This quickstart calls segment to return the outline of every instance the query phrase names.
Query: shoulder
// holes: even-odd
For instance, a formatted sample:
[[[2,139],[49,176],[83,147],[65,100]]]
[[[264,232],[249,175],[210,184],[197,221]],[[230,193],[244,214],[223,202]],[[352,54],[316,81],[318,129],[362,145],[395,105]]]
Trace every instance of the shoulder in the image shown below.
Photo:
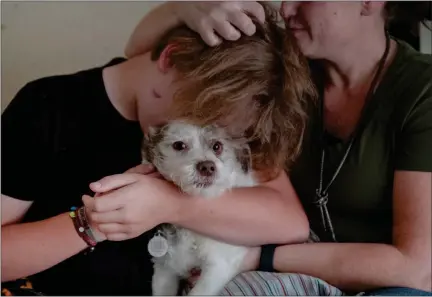
[[[64,122],[66,118],[73,114],[79,115],[81,111],[85,109],[84,106],[91,108],[93,102],[94,109],[100,105],[98,100],[90,100],[105,92],[102,76],[102,69],[113,63],[118,63],[119,61],[115,59],[103,66],[84,70],[75,73],[69,74],[48,76],[31,81],[25,84],[17,93],[2,113],[2,133],[15,139],[17,135],[27,135],[33,139],[37,143],[42,141],[41,135],[51,135],[58,127],[59,121]]]
[[[102,70],[107,67],[108,67],[124,62],[126,59],[119,57],[118,58],[114,58],[107,63],[106,64],[70,73],[65,74],[53,75],[40,78],[34,80],[27,83],[20,89],[18,93],[32,93],[37,95],[41,93],[46,93],[50,91],[54,91],[66,86],[73,86],[73,84],[78,82],[87,80],[96,76],[100,79],[101,78]]]
[[[80,99],[84,100],[94,92],[103,88],[102,71],[104,68],[126,61],[122,58],[115,58],[104,65],[67,74],[54,75],[36,79],[27,83],[20,89],[7,107],[2,115],[2,120],[10,114],[25,113],[28,115],[43,112],[46,116],[46,112],[59,108],[60,105],[65,105],[72,100],[74,105],[78,105]]]
[[[421,96],[432,91],[432,55],[421,53],[414,49],[409,45],[402,41],[398,41],[398,51],[392,66],[389,69],[389,74],[392,78],[392,81],[394,85],[394,89],[401,93],[406,93],[408,92],[413,95],[409,97]]]
[[[30,106],[34,112],[42,108],[49,108],[53,102],[53,98],[58,98],[56,95],[63,93],[69,93],[69,91],[74,89],[74,84],[79,76],[78,74],[67,74],[63,75],[58,75],[45,77],[36,79],[27,83],[19,90],[8,106],[5,111],[7,113],[26,109],[30,112]]]
[[[392,78],[389,83],[387,93],[389,100],[394,102],[394,112],[393,123],[395,126],[395,142],[396,150],[395,161],[396,163],[395,168],[399,170],[432,171],[432,160],[430,152],[432,151],[432,56],[420,53],[416,51],[401,41],[399,49],[401,52],[398,54],[399,58],[392,70],[391,74]]]
[[[409,121],[413,121],[424,113],[432,111],[432,55],[424,54],[417,51],[403,41],[398,41],[398,52],[393,63],[389,69],[389,77],[388,84],[385,91],[394,101],[396,116],[401,125],[401,130]]]

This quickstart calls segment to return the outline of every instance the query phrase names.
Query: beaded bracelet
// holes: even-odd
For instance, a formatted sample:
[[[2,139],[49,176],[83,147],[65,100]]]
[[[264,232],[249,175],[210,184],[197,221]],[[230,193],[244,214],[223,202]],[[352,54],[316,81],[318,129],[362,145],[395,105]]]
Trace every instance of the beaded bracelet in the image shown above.
[[[87,219],[84,206],[78,209],[76,207],[72,207],[70,213],[69,211],[69,215],[73,222],[75,228],[79,236],[86,242],[89,247],[91,251],[93,251],[95,246],[96,246],[97,242],[92,231]]]
[[[80,221],[81,225],[85,226],[85,231],[87,235],[91,238],[97,243],[96,237],[94,235],[91,228],[89,223],[87,219],[87,215],[85,209],[85,207],[82,207],[78,209],[78,218]]]

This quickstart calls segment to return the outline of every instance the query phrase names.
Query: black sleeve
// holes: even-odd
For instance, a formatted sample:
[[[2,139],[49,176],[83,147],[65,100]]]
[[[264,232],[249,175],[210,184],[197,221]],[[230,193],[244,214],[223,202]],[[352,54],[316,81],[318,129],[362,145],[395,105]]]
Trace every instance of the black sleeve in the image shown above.
[[[1,118],[1,151],[2,155],[1,170],[1,186],[2,194],[21,200],[34,201],[44,196],[49,180],[47,175],[49,171],[49,152],[47,142],[48,121],[49,107],[43,91],[37,81],[25,85],[15,96],[15,97],[3,112]]]

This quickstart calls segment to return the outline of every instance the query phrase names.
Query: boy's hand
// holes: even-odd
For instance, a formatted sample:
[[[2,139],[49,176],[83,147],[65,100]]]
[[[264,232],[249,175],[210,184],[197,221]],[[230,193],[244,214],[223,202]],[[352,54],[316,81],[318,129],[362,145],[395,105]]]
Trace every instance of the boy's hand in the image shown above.
[[[148,170],[148,174],[134,173],[125,173],[106,177],[90,185],[93,192],[97,193],[94,198],[86,195],[83,197],[83,201],[87,208],[91,210],[89,214],[91,221],[96,225],[99,230],[105,234],[108,240],[120,241],[136,237],[158,225],[169,221],[177,215],[178,207],[182,196],[177,187],[161,178],[153,171]]]

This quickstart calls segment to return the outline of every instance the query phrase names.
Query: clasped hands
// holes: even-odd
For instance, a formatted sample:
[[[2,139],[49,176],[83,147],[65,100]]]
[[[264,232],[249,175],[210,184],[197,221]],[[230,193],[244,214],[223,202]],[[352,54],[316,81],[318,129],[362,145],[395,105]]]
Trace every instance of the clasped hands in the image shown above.
[[[97,235],[102,241],[106,239],[113,241],[120,241],[130,239],[138,236],[162,223],[170,223],[175,221],[180,205],[180,200],[185,199],[186,195],[182,194],[176,186],[164,179],[155,169],[152,165],[141,164],[121,174],[112,175],[90,184],[90,189],[97,194],[93,197],[84,194],[82,199],[87,211],[88,217],[92,228]]]

